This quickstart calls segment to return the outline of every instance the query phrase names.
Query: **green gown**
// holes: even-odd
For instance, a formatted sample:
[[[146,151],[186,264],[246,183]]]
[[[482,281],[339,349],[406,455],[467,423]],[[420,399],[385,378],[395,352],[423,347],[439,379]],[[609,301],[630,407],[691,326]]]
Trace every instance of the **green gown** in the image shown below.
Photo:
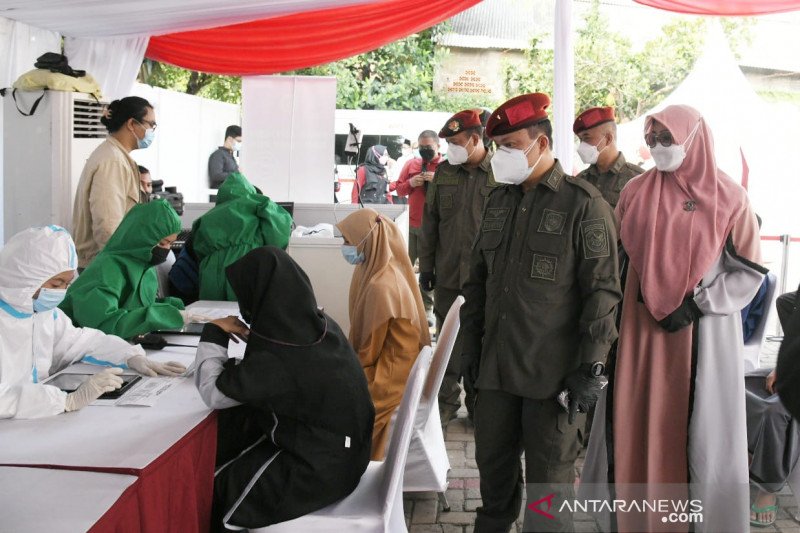
[[[156,330],[180,328],[183,324],[183,319],[179,311],[183,309],[183,303],[177,298],[157,299],[158,280],[155,269],[151,264],[152,249],[163,238],[180,231],[181,225],[178,215],[165,200],[156,200],[149,203],[136,205],[127,213],[105,247],[68,289],[66,296],[60,307],[78,326],[95,328],[125,338],[129,338]]]
[[[240,173],[231,173],[221,186],[217,195],[217,205],[194,222],[192,230],[193,248],[199,263],[200,300],[236,301],[236,297],[225,276],[225,268],[255,248],[269,245],[285,249],[288,244],[291,231],[292,219],[288,212],[264,195],[258,194],[254,186]]]

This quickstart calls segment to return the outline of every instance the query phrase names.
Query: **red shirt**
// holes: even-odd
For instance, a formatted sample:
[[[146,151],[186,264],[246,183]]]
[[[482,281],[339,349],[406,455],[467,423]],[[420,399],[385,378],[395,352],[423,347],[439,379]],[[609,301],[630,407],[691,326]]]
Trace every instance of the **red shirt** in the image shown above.
[[[412,187],[409,180],[422,172],[423,159],[419,158],[415,158],[406,162],[396,182],[396,191],[399,197],[409,196],[409,221],[410,227],[419,228],[422,226],[422,221],[426,195],[426,190],[424,184],[417,187]],[[441,161],[441,157],[437,154],[435,158],[427,164],[427,172],[434,172]]]

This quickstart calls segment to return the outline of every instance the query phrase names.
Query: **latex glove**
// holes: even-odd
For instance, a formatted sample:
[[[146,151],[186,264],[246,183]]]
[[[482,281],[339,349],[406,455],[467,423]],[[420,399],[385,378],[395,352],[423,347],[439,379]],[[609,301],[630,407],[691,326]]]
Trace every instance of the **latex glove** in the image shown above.
[[[209,316],[193,312],[189,310],[180,310],[180,312],[184,322],[184,326],[190,323],[205,323],[210,322],[215,319]]]
[[[158,375],[167,376],[179,376],[186,371],[186,367],[179,363],[171,361],[166,363],[161,363],[153,360],[143,355],[136,355],[127,359],[126,363],[129,368],[145,376],[154,377]]]
[[[462,365],[461,369],[465,387],[465,389],[474,390],[475,388],[475,384],[478,378],[480,362],[480,354],[472,354],[464,353],[462,356]]]
[[[65,411],[69,412],[81,409],[92,403],[104,393],[113,391],[120,388],[124,382],[119,375],[123,373],[123,369],[114,367],[105,369],[93,375],[81,384],[74,392],[67,394],[65,406]]]
[[[427,292],[431,291],[434,289],[436,282],[436,275],[432,272],[421,272],[419,275],[419,284],[421,289]]]
[[[691,324],[704,315],[697,305],[692,296],[687,296],[679,307],[669,315],[657,323],[668,332],[676,332]]]
[[[569,424],[574,423],[578,412],[586,413],[594,406],[599,398],[600,394],[606,383],[602,376],[595,376],[591,374],[591,364],[583,364],[578,368],[566,376],[564,383],[566,388],[569,392]]]

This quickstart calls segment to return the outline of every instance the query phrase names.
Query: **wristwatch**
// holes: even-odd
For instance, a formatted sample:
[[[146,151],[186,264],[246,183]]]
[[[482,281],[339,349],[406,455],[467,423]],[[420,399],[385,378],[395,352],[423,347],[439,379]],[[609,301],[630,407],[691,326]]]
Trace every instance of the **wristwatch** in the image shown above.
[[[605,364],[601,362],[593,362],[590,367],[590,375],[593,377],[598,377],[602,376],[605,372]]]

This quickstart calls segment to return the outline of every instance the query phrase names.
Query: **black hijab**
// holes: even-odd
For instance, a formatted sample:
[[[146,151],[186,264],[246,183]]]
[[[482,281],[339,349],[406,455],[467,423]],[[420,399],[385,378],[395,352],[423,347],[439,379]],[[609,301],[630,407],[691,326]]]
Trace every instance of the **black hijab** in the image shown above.
[[[374,145],[368,149],[365,159],[364,167],[365,171],[365,182],[364,187],[366,191],[374,192],[380,195],[387,193],[388,178],[386,172],[386,168],[380,161],[380,157],[388,153],[386,146],[382,145]]]
[[[308,346],[320,341],[327,331],[327,320],[323,312],[318,309],[312,286],[307,275],[285,251],[267,245],[253,250],[226,268],[226,276],[238,300],[242,316],[250,325],[251,335],[249,346],[266,343]]]

